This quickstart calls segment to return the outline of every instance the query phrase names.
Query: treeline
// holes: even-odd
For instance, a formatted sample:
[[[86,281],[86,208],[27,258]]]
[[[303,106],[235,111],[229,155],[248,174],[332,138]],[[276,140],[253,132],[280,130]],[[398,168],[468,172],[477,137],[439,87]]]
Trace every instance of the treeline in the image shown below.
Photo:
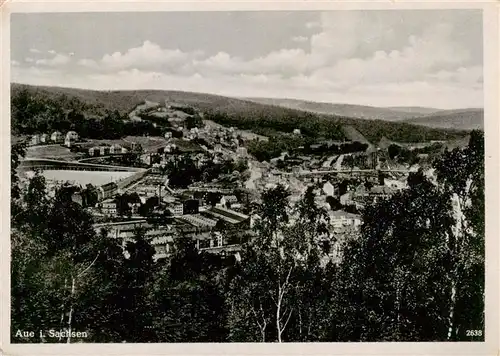
[[[292,133],[295,129],[299,129],[304,136],[312,138],[323,138],[340,140],[344,138],[340,125],[333,120],[326,120],[321,118],[317,115],[312,113],[297,111],[289,111],[281,108],[277,111],[282,114],[277,116],[276,112],[267,112],[266,110],[258,111],[227,113],[213,110],[205,113],[205,118],[225,126],[233,126],[242,129],[250,130],[260,134],[266,134],[265,129],[283,133]]]
[[[157,136],[162,135],[163,129],[148,121],[128,121],[128,116],[117,111],[102,111],[99,117],[94,116],[86,117],[85,113],[89,113],[89,106],[75,98],[69,99],[63,95],[59,100],[33,95],[29,90],[25,89],[15,93],[12,98],[11,114],[12,120],[12,134],[38,134],[45,133],[49,134],[55,131],[64,131],[74,130],[82,137],[93,139],[117,139],[129,135],[146,135]]]
[[[264,192],[253,212],[257,217],[252,238],[244,244],[238,258],[216,256],[197,251],[189,239],[179,235],[172,258],[154,262],[154,251],[140,229],[122,251],[121,242],[94,231],[91,218],[82,207],[60,192],[52,199],[47,198],[43,176],[36,175],[12,200],[12,265],[11,292],[12,342],[264,342],[366,341],[483,341],[485,336],[467,336],[466,330],[484,331],[484,143],[482,133],[473,133],[468,147],[447,152],[436,165],[436,182],[432,182],[421,172],[410,174],[408,189],[364,210],[361,233],[354,232],[342,241],[334,241],[328,231],[328,214],[315,203],[313,190],[309,189],[295,205],[290,204],[288,191],[282,185]],[[65,329],[88,332],[86,339],[47,339],[15,337],[17,330]],[[327,262],[326,256],[333,246],[340,246],[336,260]],[[23,149],[14,146],[12,162],[16,162]],[[13,192],[18,192],[17,181],[13,180]],[[464,214],[460,218],[455,215],[456,208]],[[16,175],[13,163],[11,174]]]
[[[438,129],[398,122],[388,122],[381,120],[375,120],[357,119],[317,114],[280,108],[280,110],[274,110],[270,111],[262,110],[237,111],[228,113],[221,110],[210,110],[205,113],[206,118],[226,126],[232,126],[253,131],[259,134],[266,135],[270,132],[292,133],[294,129],[300,129],[303,135],[316,140],[330,139],[335,140],[349,139],[341,128],[345,126],[352,126],[357,130],[370,142],[377,143],[384,137],[394,141],[405,142],[423,142],[433,140],[450,140],[464,137],[467,133],[466,131]]]
[[[388,148],[388,155],[391,160],[394,160],[399,163],[403,163],[414,164],[419,162],[421,155],[427,155],[434,158],[440,154],[444,149],[443,144],[439,143],[435,143],[431,145],[421,148],[416,148],[411,150],[396,144],[391,144]],[[426,161],[430,161],[433,159],[426,159]]]
[[[167,174],[169,187],[178,188],[186,188],[193,183],[198,182],[203,182],[207,183],[233,173],[234,172],[243,173],[247,168],[247,162],[244,160],[239,160],[235,162],[231,160],[227,160],[220,163],[207,163],[197,166],[193,160],[187,155],[176,158],[168,162],[166,166],[162,170]]]

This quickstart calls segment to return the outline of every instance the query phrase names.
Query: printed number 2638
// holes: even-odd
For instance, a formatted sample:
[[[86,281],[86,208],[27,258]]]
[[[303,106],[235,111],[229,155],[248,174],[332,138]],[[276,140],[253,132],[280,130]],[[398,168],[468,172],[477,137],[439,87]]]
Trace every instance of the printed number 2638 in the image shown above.
[[[482,330],[466,330],[466,336],[472,337],[475,336],[482,336]]]

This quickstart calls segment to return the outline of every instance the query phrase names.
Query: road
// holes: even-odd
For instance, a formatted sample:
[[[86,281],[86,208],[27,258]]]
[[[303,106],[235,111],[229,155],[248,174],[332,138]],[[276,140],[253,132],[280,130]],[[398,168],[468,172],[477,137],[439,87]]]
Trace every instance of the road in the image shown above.
[[[251,174],[250,178],[247,181],[245,185],[247,189],[256,189],[256,187],[254,181],[260,179],[262,176],[262,172],[261,168],[251,161],[249,161],[249,167]]]

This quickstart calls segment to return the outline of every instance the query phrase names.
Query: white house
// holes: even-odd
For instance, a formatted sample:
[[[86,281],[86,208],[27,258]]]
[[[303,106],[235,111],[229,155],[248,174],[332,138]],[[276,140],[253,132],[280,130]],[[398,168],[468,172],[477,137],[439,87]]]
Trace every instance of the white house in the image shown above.
[[[51,141],[56,143],[64,141],[63,140],[63,136],[61,132],[57,131],[56,131],[51,134]]]
[[[79,139],[79,135],[74,131],[68,131],[66,135],[66,139],[70,139],[76,141]]]
[[[30,145],[38,145],[40,142],[40,136],[36,134],[31,137]]]
[[[360,226],[362,221],[361,220],[361,216],[359,215],[340,210],[335,211],[329,211],[328,214],[330,218],[330,222],[332,226],[336,229],[340,229],[345,227],[349,227],[356,228]]]
[[[44,133],[45,134],[40,135],[40,141],[41,143],[45,143],[49,141],[49,137],[48,135]]]
[[[328,196],[334,196],[335,190],[335,188],[329,181],[324,184],[322,189],[324,193]]]
[[[76,140],[68,136],[65,137],[65,141],[64,143],[66,147],[72,147],[76,141]]]

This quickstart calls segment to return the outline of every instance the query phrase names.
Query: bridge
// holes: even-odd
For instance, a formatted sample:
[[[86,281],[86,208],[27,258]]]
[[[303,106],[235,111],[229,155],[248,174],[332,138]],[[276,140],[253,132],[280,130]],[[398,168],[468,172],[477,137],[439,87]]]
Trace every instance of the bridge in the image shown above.
[[[75,161],[62,161],[50,159],[26,159],[21,162],[19,166],[19,170],[24,171],[28,171],[37,169],[40,170],[64,170],[87,171],[96,171],[129,172],[139,172],[143,170],[142,168],[118,166],[105,165],[99,164],[84,163]]]

